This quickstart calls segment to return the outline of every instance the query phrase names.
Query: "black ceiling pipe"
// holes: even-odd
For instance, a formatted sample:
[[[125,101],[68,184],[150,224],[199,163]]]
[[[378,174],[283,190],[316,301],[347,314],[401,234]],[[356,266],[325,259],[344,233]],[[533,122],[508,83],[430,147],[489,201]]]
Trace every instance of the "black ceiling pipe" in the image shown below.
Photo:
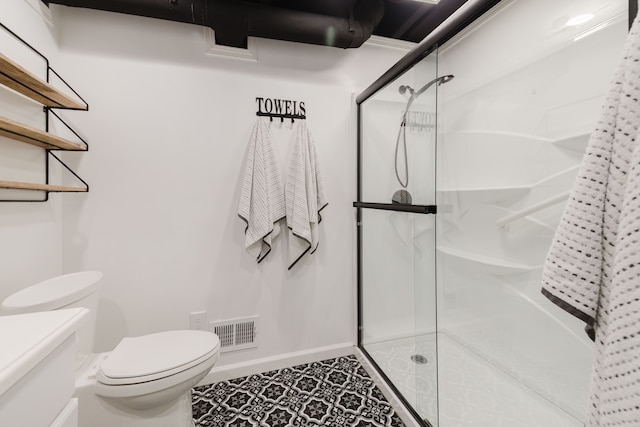
[[[292,40],[297,36],[302,42],[345,48],[358,48],[370,37],[373,31],[384,15],[384,5],[382,0],[358,0],[350,16],[343,18],[299,12],[282,12],[281,17],[281,25],[275,15],[273,20],[269,19],[261,20],[259,15],[263,12],[257,9],[250,23],[249,35],[260,36],[261,33],[270,34],[275,38],[283,40]]]
[[[233,0],[51,0],[47,3],[96,9],[208,26],[216,32],[216,43],[237,47],[246,47],[246,37],[250,36],[344,48],[356,48],[362,45],[371,35],[384,14],[384,5],[382,0],[355,0],[349,15],[344,17],[325,15],[272,6],[267,4]]]
[[[238,45],[245,42],[247,36],[252,36],[345,48],[356,48],[361,46],[371,35],[375,27],[380,21],[384,13],[384,6],[382,0],[358,0],[349,17],[341,17],[322,15],[296,10],[274,7],[270,5],[229,0],[217,0],[209,3],[209,24],[216,32],[216,41],[220,38],[227,39],[225,44]]]
[[[208,0],[94,0],[45,0],[45,4],[58,4],[68,6],[86,8],[141,16],[201,25],[206,25]]]

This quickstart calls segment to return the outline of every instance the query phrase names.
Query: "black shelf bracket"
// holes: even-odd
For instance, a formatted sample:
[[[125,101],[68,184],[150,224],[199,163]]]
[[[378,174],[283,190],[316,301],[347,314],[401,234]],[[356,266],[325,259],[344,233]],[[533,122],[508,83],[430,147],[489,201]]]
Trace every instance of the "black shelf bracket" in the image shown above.
[[[51,150],[47,150],[47,155],[52,157],[61,165],[67,170],[84,185],[85,189],[86,190],[70,191],[66,191],[66,190],[63,192],[88,192],[89,190],[89,186],[87,182],[86,182],[68,166],[58,157],[53,153],[52,154]],[[47,192],[58,192],[60,191],[52,190],[47,190]]]

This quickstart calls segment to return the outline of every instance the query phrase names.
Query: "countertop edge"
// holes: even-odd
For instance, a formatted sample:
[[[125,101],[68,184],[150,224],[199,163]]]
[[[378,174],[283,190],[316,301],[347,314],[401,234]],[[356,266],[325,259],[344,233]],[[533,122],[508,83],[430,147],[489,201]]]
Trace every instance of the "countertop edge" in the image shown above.
[[[75,333],[89,312],[87,308],[73,308],[75,309],[59,310],[50,313],[57,313],[56,317],[59,317],[61,312],[67,312],[67,316],[56,320],[59,324],[52,333],[44,336],[35,343],[24,350],[16,359],[4,366],[0,366],[0,395],[2,395],[20,380],[25,375],[31,370],[59,345]],[[33,314],[17,315],[14,317],[23,316],[32,316]],[[42,314],[43,318],[42,321],[46,321],[46,315]],[[11,343],[2,343],[9,345]]]

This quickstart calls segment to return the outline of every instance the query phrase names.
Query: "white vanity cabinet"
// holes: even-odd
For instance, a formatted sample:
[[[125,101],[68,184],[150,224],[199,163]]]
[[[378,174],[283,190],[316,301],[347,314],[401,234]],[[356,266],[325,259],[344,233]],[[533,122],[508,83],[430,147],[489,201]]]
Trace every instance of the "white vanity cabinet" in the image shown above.
[[[77,400],[72,397],[75,389],[76,333],[88,313],[86,308],[71,309],[6,316],[0,316],[0,426],[59,427],[77,427]]]

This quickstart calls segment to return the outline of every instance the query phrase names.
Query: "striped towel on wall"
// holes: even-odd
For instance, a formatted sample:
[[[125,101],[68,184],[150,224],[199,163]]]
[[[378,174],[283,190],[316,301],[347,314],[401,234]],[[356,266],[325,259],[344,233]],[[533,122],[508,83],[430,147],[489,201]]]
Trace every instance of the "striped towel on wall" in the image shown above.
[[[298,126],[285,186],[285,193],[287,225],[290,231],[289,236],[289,270],[308,252],[313,253],[317,249],[319,241],[318,227],[321,220],[320,212],[328,203],[325,195],[314,144],[310,133],[307,128],[304,119]]]
[[[586,426],[640,426],[640,148],[637,140],[640,126],[640,30],[637,18],[626,41],[624,58],[616,73],[597,128],[591,136],[579,174],[557,230],[544,267],[542,292],[554,303],[587,323],[587,331],[595,342],[596,350],[593,368]]]
[[[284,194],[278,163],[273,149],[267,119],[258,118],[251,134],[244,177],[240,199],[238,214],[246,223],[245,236],[245,247],[250,254],[255,255],[258,263],[262,261],[271,251],[272,241],[279,233],[280,229],[278,222],[286,216]]]

